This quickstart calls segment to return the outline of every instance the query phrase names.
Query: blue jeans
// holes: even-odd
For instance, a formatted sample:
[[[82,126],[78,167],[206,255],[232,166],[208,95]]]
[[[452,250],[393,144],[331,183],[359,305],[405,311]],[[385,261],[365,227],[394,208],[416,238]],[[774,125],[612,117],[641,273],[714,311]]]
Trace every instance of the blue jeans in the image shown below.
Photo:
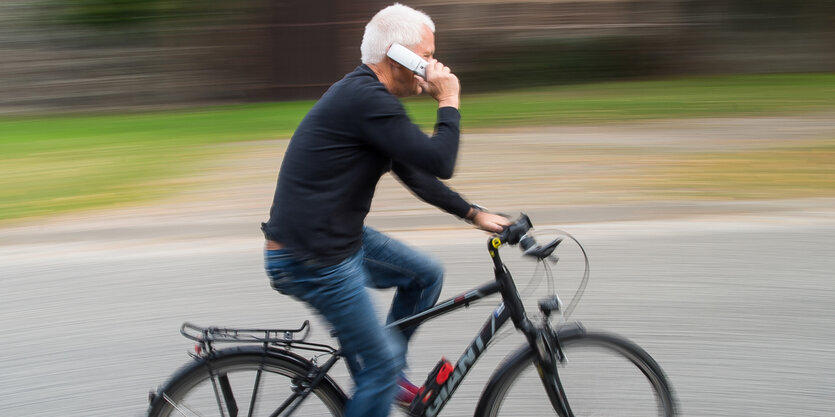
[[[318,311],[331,325],[344,353],[356,385],[354,394],[345,411],[345,417],[371,416],[387,416],[395,393],[397,377],[405,365],[406,344],[416,329],[407,329],[403,332],[387,331],[378,320],[367,287],[384,288],[398,287],[387,320],[387,324],[424,310],[434,305],[440,294],[443,278],[443,270],[439,263],[427,256],[367,226],[363,232],[363,246],[358,252],[337,265],[324,267],[300,260],[288,249],[265,251],[265,267],[273,287],[280,292],[306,302]]]

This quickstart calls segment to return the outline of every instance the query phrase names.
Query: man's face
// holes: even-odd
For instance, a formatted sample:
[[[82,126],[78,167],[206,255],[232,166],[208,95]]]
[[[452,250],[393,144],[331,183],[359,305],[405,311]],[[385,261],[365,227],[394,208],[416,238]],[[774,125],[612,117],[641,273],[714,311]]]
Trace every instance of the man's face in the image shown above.
[[[395,91],[391,92],[398,97],[403,97],[420,94],[422,91],[417,79],[413,72],[399,64],[394,62],[394,69],[393,74]],[[427,61],[433,57],[435,49],[434,35],[429,28],[424,26],[423,30],[422,41],[418,44],[409,48],[423,59]]]

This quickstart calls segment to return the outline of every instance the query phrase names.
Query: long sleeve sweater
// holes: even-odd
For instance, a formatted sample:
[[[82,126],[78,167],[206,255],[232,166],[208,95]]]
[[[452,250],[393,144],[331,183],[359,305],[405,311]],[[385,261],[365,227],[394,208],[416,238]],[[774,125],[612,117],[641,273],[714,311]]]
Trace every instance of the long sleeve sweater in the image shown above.
[[[459,145],[459,127],[460,115],[457,109],[448,106],[438,109],[434,135],[430,137],[411,121],[399,100],[388,92],[369,67],[362,65],[329,88],[303,119],[290,141],[281,166],[269,220],[261,226],[267,238],[280,242],[301,258],[313,260],[323,265],[336,264],[356,252],[361,245],[362,228],[380,177],[390,170],[421,199],[459,217],[465,217],[470,207],[462,197],[447,187],[439,178],[446,179],[452,177]]]

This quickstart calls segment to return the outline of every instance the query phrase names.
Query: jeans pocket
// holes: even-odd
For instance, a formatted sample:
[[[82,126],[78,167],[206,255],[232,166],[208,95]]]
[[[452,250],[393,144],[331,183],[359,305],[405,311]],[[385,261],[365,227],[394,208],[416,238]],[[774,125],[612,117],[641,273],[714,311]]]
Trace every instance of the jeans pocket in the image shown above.
[[[270,281],[271,285],[275,290],[287,295],[293,295],[293,275],[292,270],[296,263],[291,251],[284,249],[279,250],[269,250],[265,251],[265,269]]]

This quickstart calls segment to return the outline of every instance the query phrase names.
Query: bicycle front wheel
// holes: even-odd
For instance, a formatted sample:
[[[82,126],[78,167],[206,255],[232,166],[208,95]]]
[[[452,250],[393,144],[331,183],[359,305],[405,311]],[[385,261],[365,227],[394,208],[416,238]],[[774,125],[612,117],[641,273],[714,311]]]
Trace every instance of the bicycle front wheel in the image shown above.
[[[183,368],[152,396],[148,413],[149,417],[217,416],[222,417],[287,415],[274,413],[286,406],[285,412],[298,403],[298,407],[293,414],[297,416],[342,416],[346,398],[344,394],[332,380],[326,377],[304,400],[299,394],[310,384],[310,371],[315,368],[310,362],[290,352],[271,350],[265,353],[263,348],[230,348],[214,353],[211,358],[201,358]]]
[[[603,416],[656,416],[671,417],[677,414],[672,389],[660,366],[639,346],[618,336],[604,333],[585,333],[579,332],[561,338],[565,361],[558,365],[558,374],[567,401],[574,416],[580,417]],[[483,394],[475,415],[492,417],[505,416],[562,416],[553,408],[534,363],[535,355],[529,346],[524,346],[507,360],[495,373]]]

